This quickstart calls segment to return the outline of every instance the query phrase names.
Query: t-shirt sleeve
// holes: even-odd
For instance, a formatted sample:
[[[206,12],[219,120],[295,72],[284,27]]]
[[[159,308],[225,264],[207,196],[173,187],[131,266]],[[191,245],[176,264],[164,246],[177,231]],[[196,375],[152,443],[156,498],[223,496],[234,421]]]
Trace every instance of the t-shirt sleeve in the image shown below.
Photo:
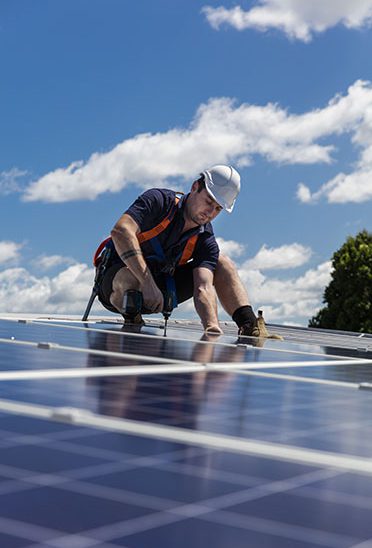
[[[213,234],[209,234],[204,237],[200,237],[197,245],[194,252],[193,257],[193,268],[199,267],[203,267],[207,268],[212,271],[214,271],[217,265],[219,254],[219,248],[215,238]]]
[[[135,201],[125,212],[133,218],[139,226],[141,230],[147,229],[151,225],[153,225],[153,220],[164,216],[164,211],[166,211],[166,199],[163,193],[157,189],[150,189],[139,196]]]

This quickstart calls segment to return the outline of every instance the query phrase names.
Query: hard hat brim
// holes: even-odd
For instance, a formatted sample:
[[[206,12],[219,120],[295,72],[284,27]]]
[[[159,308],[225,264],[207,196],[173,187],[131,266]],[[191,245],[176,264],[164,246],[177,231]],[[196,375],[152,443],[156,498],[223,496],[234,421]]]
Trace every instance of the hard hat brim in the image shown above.
[[[234,199],[232,203],[227,203],[222,197],[218,195],[218,193],[212,191],[211,187],[213,186],[214,187],[212,178],[208,170],[206,170],[200,174],[204,176],[205,186],[205,187],[209,195],[216,201],[218,205],[222,207],[226,212],[231,213],[233,210],[235,204],[236,198]]]

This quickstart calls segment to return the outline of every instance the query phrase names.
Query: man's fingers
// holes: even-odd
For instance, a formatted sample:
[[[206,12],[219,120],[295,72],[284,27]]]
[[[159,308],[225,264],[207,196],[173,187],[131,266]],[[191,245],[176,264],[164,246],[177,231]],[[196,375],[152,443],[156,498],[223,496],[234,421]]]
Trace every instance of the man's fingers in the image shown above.
[[[158,300],[157,301],[154,306],[154,313],[159,313],[163,311],[164,305],[164,301],[162,297]]]
[[[205,329],[205,333],[212,335],[219,335],[223,334],[223,333],[222,329],[218,326],[210,326]]]
[[[163,308],[163,299],[159,300],[155,300],[149,303],[148,301],[146,304],[146,308],[148,308],[149,309],[151,313],[158,313],[162,312]]]
[[[163,306],[162,304],[158,304],[156,307],[156,310],[155,308],[154,312],[159,313],[163,311]]]
[[[163,295],[159,289],[156,290],[150,287],[148,288],[143,288],[144,303],[146,308],[148,309],[149,313],[155,313],[162,312],[164,304],[163,301]]]

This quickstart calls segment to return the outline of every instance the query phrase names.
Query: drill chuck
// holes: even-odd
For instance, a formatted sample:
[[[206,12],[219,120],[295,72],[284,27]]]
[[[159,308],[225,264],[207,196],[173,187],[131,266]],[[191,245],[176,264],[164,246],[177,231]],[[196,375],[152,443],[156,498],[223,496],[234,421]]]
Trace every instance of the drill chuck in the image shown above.
[[[167,315],[169,319],[169,317],[174,307],[173,305],[174,299],[173,294],[170,292],[163,292],[163,310],[162,312],[164,316]]]

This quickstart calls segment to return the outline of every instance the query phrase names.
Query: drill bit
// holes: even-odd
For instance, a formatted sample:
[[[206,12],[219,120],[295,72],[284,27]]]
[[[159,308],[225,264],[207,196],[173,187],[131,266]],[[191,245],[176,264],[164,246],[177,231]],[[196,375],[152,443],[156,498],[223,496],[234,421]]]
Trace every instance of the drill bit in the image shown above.
[[[163,312],[164,322],[164,334],[163,332],[164,337],[166,337],[167,327],[168,320],[170,316],[170,312]]]
[[[171,292],[164,292],[163,295],[164,298],[163,309],[162,313],[164,318],[164,337],[166,337],[167,326],[168,320],[172,312],[173,308],[173,296]]]

